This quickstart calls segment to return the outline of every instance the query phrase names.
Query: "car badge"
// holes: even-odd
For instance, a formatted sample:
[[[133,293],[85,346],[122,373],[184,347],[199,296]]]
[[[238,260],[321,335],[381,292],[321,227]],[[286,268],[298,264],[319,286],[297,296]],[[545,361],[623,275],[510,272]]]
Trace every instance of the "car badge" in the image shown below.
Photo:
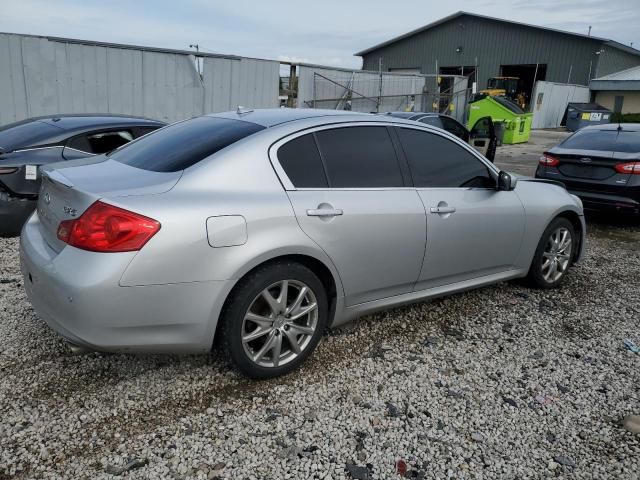
[[[68,206],[64,206],[63,209],[65,214],[72,216],[70,217],[75,217],[77,214],[77,209]]]
[[[583,163],[591,163],[592,161],[592,159],[587,157],[582,157],[584,158],[580,158],[580,162]]]
[[[50,196],[48,192],[47,191],[44,195],[44,200],[45,204],[49,205],[51,200]]]

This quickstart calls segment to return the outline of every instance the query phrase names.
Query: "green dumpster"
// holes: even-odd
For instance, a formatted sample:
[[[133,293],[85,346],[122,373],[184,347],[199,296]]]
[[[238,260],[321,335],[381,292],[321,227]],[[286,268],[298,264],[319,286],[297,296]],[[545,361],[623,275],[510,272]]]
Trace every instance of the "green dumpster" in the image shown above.
[[[518,105],[504,97],[494,96],[484,96],[469,103],[469,119],[467,125],[470,130],[480,118],[490,116],[493,122],[504,122],[504,130],[503,143],[508,144],[523,143],[528,141],[530,134],[532,124],[533,114],[524,112]]]

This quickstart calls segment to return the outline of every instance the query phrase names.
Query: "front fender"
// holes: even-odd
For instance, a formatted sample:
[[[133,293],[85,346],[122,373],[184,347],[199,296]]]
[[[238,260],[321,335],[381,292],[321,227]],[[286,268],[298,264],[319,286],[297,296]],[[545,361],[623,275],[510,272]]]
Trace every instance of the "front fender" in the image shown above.
[[[563,213],[571,212],[579,218],[581,223],[581,244],[578,259],[582,258],[584,250],[586,231],[584,224],[584,214],[581,203],[568,193],[564,187],[547,182],[541,182],[525,180],[519,180],[515,190],[522,202],[525,213],[525,233],[522,247],[517,264],[526,274],[530,265],[537,246],[544,231],[552,220]]]

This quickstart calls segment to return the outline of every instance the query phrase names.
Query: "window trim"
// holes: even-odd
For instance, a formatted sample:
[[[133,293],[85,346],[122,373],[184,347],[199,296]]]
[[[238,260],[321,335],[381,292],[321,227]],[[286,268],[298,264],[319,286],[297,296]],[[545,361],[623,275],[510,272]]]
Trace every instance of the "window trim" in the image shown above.
[[[456,143],[487,167],[490,175],[497,181],[500,170],[471,146],[454,135],[440,128],[425,124],[413,124],[413,122],[383,121],[353,121],[351,122],[339,122],[309,127],[286,135],[271,144],[268,150],[269,160],[285,191],[375,191],[428,189],[432,187],[416,187],[413,178],[409,176],[410,183],[402,187],[385,187],[311,188],[298,188],[294,186],[281,165],[277,153],[280,147],[289,141],[304,135],[324,130],[346,127],[365,126],[384,126],[389,129],[398,128],[408,128],[438,135]],[[400,170],[404,178],[402,163],[408,162],[401,143],[397,147],[393,139],[399,133],[390,131],[389,133],[395,150]],[[476,187],[433,187],[443,189],[479,189]]]

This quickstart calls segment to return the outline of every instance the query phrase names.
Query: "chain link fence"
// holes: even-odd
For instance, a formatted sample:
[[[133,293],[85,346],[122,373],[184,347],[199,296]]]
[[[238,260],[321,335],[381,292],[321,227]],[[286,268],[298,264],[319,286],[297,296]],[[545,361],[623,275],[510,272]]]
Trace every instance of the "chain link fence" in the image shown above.
[[[314,108],[357,111],[362,112],[386,112],[397,111],[436,112],[451,115],[463,123],[466,119],[466,109],[471,93],[468,77],[456,75],[431,75],[388,73],[323,68],[312,66],[298,66],[298,89],[297,108]]]

